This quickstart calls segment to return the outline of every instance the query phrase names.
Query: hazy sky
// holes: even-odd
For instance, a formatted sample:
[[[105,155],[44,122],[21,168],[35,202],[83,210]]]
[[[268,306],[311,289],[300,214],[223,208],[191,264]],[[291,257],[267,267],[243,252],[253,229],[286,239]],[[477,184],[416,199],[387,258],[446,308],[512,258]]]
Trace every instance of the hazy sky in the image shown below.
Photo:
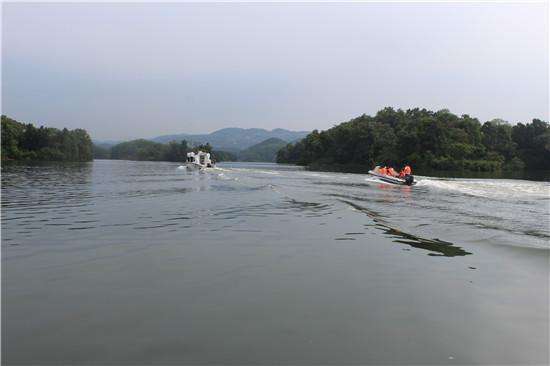
[[[418,106],[436,110],[446,108],[457,114],[467,113],[483,121],[499,117],[514,122],[540,118],[548,120],[549,94],[548,2],[522,4],[495,3],[339,3],[280,3],[78,4],[4,3],[2,15],[2,113],[19,120],[57,127],[86,128],[95,139],[125,139],[183,132],[200,133],[231,126],[300,129],[325,129],[363,113],[372,114],[385,106],[405,108]]]

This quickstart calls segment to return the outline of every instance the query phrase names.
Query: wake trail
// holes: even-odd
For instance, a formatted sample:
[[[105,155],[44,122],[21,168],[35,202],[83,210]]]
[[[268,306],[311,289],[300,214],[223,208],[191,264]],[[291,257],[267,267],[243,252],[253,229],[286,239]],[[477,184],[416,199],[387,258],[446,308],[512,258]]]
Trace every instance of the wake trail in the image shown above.
[[[505,199],[510,200],[539,198],[544,199],[550,199],[550,183],[546,182],[539,182],[516,180],[484,179],[450,179],[426,177],[419,177],[417,187],[427,187],[435,190],[452,191],[471,196],[498,199]]]

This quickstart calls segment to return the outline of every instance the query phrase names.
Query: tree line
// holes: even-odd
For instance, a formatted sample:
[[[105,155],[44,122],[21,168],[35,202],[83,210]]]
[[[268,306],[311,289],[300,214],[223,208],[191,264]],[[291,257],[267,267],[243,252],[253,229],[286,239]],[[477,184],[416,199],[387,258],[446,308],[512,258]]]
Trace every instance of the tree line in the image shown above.
[[[235,160],[235,155],[224,151],[215,151],[209,143],[203,144],[196,146],[189,146],[185,139],[179,142],[173,141],[166,144],[151,141],[143,139],[139,139],[126,142],[120,143],[111,147],[105,147],[94,145],[94,158],[99,159],[133,160],[144,161],[161,161],[182,162],[186,161],[188,152],[202,150],[200,151],[209,152],[216,161],[222,161]]]
[[[535,118],[531,123],[518,123],[513,126],[499,118],[481,124],[479,120],[468,115],[457,116],[447,110],[433,111],[418,108],[405,110],[388,107],[377,112],[375,116],[363,115],[321,132],[315,130],[305,138],[278,151],[277,163],[290,163],[315,167],[344,167],[358,166],[368,170],[377,164],[387,164],[397,166],[407,163],[422,169],[485,171],[536,169],[550,169],[550,128],[549,123]]]
[[[25,124],[17,121],[2,114],[1,119],[1,156],[2,160],[24,160],[47,161],[91,161],[93,158],[93,151],[91,138],[85,130],[81,129],[69,130],[65,128],[61,130],[54,128],[41,126],[39,128],[29,123]]]

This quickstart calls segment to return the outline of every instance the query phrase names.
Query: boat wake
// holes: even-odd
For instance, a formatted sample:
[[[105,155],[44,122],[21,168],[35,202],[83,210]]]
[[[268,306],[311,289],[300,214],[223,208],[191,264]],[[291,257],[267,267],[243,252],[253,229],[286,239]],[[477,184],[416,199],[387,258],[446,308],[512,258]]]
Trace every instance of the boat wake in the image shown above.
[[[425,238],[403,231],[402,230],[392,226],[385,220],[380,217],[379,214],[356,203],[341,199],[339,201],[348,205],[357,211],[365,214],[373,220],[377,228],[381,229],[386,234],[391,237],[394,242],[425,250],[431,252],[427,255],[434,256],[439,256],[450,257],[470,255],[471,253],[450,242],[444,241],[437,238],[431,239]]]
[[[525,198],[527,196],[530,198],[550,199],[550,183],[546,182],[545,183],[519,180],[485,179],[445,179],[426,177],[420,177],[417,186],[433,188],[437,190],[455,191],[469,196],[490,198],[497,199],[508,199],[512,200]]]

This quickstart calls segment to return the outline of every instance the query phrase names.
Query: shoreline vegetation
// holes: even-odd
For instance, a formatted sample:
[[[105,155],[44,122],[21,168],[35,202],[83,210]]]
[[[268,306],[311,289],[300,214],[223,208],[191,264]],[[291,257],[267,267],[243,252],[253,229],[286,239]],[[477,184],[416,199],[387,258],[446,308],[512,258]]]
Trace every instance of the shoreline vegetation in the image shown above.
[[[412,165],[415,170],[424,170],[478,172],[517,172],[535,169],[540,170],[550,170],[550,128],[549,123],[535,118],[531,123],[519,123],[512,125],[503,120],[495,119],[482,124],[479,120],[468,115],[457,116],[445,109],[435,112],[418,108],[405,110],[388,107],[379,111],[373,116],[363,115],[324,131],[315,130],[303,139],[295,143],[287,145],[277,153],[277,163],[287,163],[305,166],[313,170],[331,170],[356,173],[364,173],[376,165],[385,164],[399,167],[406,163]]]
[[[161,143],[143,139],[138,139],[120,143],[110,147],[104,147],[97,145],[93,146],[95,159],[127,160],[142,161],[157,161],[180,162],[186,161],[188,152],[201,150],[210,153],[216,162],[232,160],[235,159],[234,154],[228,152],[216,150],[208,143],[194,146],[190,146],[186,140],[181,140],[180,142],[172,141],[165,143]]]
[[[56,128],[46,127],[42,126],[38,128],[29,123],[22,123],[3,115],[1,117],[1,161],[61,161],[84,162],[93,160],[93,152],[92,141],[87,132],[83,129],[68,130],[67,128],[60,130]]]
[[[46,127],[36,127],[29,123],[21,123],[2,114],[2,161],[90,161],[96,159],[181,162],[186,160],[187,152],[199,150],[210,152],[216,161],[273,161],[272,155],[276,153],[276,162],[300,165],[312,170],[332,171],[354,173],[365,173],[375,165],[387,163],[398,168],[405,163],[411,164],[415,172],[441,172],[499,176],[520,177],[541,171],[550,172],[550,125],[544,121],[535,119],[530,123],[512,125],[505,121],[496,119],[481,124],[478,119],[466,115],[458,116],[445,109],[435,112],[424,109],[395,110],[387,106],[373,116],[363,115],[320,132],[315,130],[302,139],[285,145],[285,140],[271,138],[238,153],[217,150],[208,143],[193,146],[186,141],[162,143],[141,139],[124,142],[111,146],[95,145],[86,131],[82,129],[69,130]]]
[[[144,161],[172,161],[170,162],[186,161],[186,152],[201,150],[210,153],[216,162],[231,161],[262,162],[275,162],[277,151],[286,146],[288,142],[277,138],[269,138],[261,142],[239,151],[227,151],[213,147],[209,142],[202,143],[198,143],[194,141],[188,141],[184,139],[179,142],[175,141],[171,141],[164,143],[142,139],[119,143],[111,146],[102,146],[94,143],[94,158],[99,159],[118,159]]]
[[[149,161],[160,161],[181,162],[186,161],[187,152],[198,150],[210,152],[217,161],[234,160],[235,156],[229,152],[213,150],[208,143],[190,147],[185,140],[178,143],[174,141],[165,144],[142,139],[123,142],[108,148],[96,145],[92,141],[88,133],[82,129],[69,130],[65,128],[61,130],[44,126],[36,127],[30,123],[21,123],[2,114],[1,119],[1,158],[2,162],[13,161],[46,161],[85,162],[95,159],[103,159]]]

